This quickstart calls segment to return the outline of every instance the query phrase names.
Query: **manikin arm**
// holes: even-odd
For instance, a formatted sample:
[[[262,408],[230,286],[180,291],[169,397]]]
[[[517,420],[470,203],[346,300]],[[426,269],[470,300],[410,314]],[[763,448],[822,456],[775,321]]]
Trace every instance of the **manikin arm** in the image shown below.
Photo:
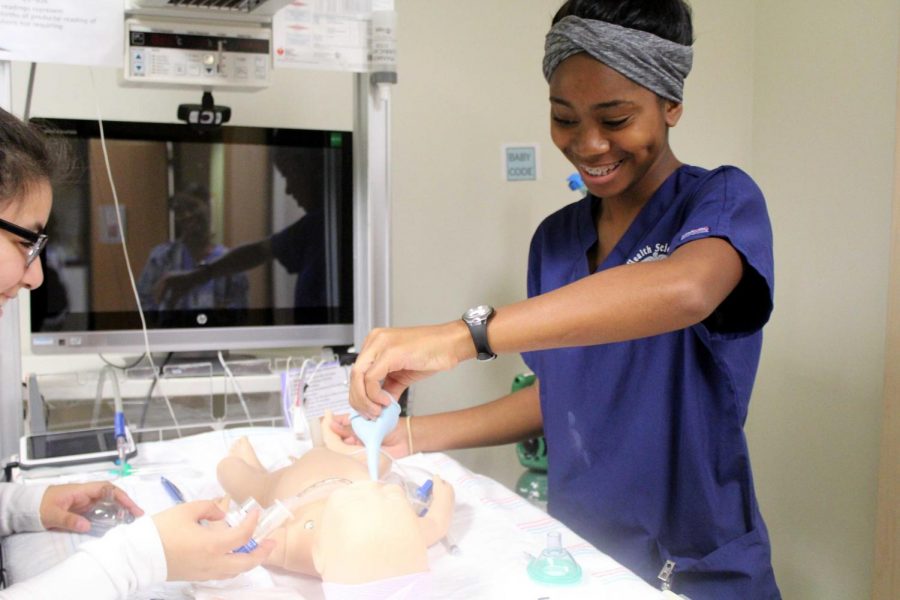
[[[433,495],[431,504],[427,513],[418,519],[419,524],[426,546],[430,546],[436,543],[446,535],[449,529],[455,505],[455,495],[453,487],[438,476],[433,475]]]

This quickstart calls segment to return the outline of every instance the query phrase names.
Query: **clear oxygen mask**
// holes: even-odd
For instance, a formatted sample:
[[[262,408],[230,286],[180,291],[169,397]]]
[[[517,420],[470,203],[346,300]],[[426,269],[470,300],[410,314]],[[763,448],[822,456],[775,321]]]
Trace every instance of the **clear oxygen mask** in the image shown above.
[[[132,523],[135,519],[134,515],[124,506],[115,499],[115,490],[110,486],[104,490],[103,497],[90,506],[83,515],[91,523],[91,528],[87,533],[96,537],[101,537],[113,528],[119,525]]]
[[[539,583],[557,585],[574,585],[582,580],[582,570],[571,554],[561,545],[561,536],[558,531],[548,532],[546,547],[538,557],[533,557],[526,570],[531,579]]]

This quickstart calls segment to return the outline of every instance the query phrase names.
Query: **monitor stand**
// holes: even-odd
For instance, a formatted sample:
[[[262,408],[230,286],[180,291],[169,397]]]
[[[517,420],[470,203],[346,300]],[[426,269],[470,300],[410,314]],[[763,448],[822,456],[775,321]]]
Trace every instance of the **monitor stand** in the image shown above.
[[[217,351],[188,351],[184,352],[155,352],[153,361],[158,371],[175,366],[199,365],[208,364],[212,374],[224,374],[224,369],[219,359]],[[228,363],[233,361],[252,360],[258,357],[248,354],[242,354],[229,351],[222,351],[223,358]],[[139,362],[136,357],[128,360],[129,365],[124,369],[128,370],[132,368],[149,369],[150,365],[145,356]]]
[[[164,365],[169,367],[174,366],[184,366],[192,364],[200,365],[207,363],[210,365],[213,374],[224,374],[225,370],[219,358],[217,351],[191,351],[187,352],[176,352],[167,354]],[[249,360],[255,359],[255,356],[248,354],[242,354],[229,351],[222,351],[222,356],[225,362],[229,363],[234,361]],[[162,368],[163,362],[157,362],[157,367]]]

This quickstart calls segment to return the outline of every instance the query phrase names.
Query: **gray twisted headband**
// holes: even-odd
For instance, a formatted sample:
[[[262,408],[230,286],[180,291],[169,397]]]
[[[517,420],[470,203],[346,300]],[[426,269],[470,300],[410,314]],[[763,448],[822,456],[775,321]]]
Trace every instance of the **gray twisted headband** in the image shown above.
[[[647,32],[623,27],[603,21],[588,19],[570,15],[563,18],[552,27],[546,36],[543,72],[548,83],[553,72],[563,60],[577,53],[584,52],[638,84],[654,92],[660,96],[678,103],[682,102],[684,81],[691,69],[693,53],[692,48],[662,38]]]

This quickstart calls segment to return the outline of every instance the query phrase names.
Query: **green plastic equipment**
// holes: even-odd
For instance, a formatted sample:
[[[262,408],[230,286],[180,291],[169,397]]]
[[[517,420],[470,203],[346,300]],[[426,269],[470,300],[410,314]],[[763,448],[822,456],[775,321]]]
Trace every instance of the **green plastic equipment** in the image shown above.
[[[547,447],[545,438],[541,436],[521,442],[515,447],[520,464],[528,469],[519,477],[516,486],[516,490],[519,495],[527,499],[541,508],[546,508],[547,496]],[[512,382],[511,391],[514,392],[530,386],[534,383],[536,376],[532,373],[524,373],[516,376]]]

